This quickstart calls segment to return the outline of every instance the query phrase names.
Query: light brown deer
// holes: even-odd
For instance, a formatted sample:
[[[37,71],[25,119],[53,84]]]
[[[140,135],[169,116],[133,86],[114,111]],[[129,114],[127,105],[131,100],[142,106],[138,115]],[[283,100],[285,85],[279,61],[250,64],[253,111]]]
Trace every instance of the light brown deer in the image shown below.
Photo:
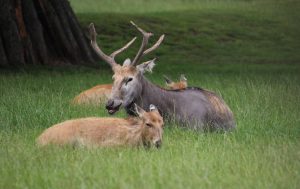
[[[102,103],[103,104],[107,101],[111,93],[112,88],[112,84],[101,84],[103,85],[98,85],[91,88],[82,92],[78,95],[72,100],[72,104],[77,105],[91,105],[96,106]],[[180,81],[176,82],[175,82],[171,80],[166,76],[164,76],[166,83],[166,85],[167,89],[174,90],[183,90],[188,87],[187,86],[187,80],[183,74],[180,77]]]
[[[98,85],[91,88],[82,92],[78,95],[72,100],[72,104],[77,105],[93,105],[95,106],[106,102],[106,101],[109,97],[111,93],[112,88],[112,84],[101,84],[103,85]]]
[[[37,139],[37,143],[39,146],[43,146],[51,144],[56,145],[65,145],[89,147],[107,147],[124,146],[135,147],[142,146],[149,147],[151,146],[160,147],[162,143],[163,127],[163,119],[154,105],[150,105],[150,111],[146,112],[135,104],[135,112],[139,117],[129,117],[128,119],[116,118],[100,118],[94,117],[69,120],[55,125],[45,130]]]

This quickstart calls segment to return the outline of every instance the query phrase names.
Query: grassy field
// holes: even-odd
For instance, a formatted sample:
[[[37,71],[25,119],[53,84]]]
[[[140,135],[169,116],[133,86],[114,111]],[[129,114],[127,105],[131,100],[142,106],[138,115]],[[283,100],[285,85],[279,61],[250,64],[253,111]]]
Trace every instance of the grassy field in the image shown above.
[[[97,84],[111,82],[111,70],[103,63],[101,69],[74,67],[51,68],[47,67],[33,67],[16,70],[0,70],[0,188],[300,188],[300,182],[300,58],[299,15],[297,11],[300,3],[295,1],[195,1],[167,0],[162,4],[157,0],[151,1],[123,0],[113,1],[88,1],[70,0],[83,26],[87,26],[89,22],[94,22],[99,34],[99,41],[105,51],[109,52],[119,47],[138,33],[129,24],[129,20],[133,20],[144,28],[156,34],[154,38],[165,32],[167,37],[162,46],[150,58],[155,56],[160,57],[152,75],[146,75],[154,83],[163,85],[162,73],[177,79],[181,73],[186,74],[190,86],[200,86],[215,91],[222,96],[234,112],[237,123],[237,130],[231,133],[199,133],[180,128],[167,122],[164,135],[163,147],[159,150],[129,149],[88,149],[54,148],[40,149],[35,146],[35,138],[46,128],[56,123],[73,118],[93,116],[108,116],[103,107],[74,107],[69,104],[70,100],[81,91]],[[117,60],[122,60],[128,56],[132,57],[139,45],[138,41],[134,47]],[[115,116],[125,117],[124,111]]]

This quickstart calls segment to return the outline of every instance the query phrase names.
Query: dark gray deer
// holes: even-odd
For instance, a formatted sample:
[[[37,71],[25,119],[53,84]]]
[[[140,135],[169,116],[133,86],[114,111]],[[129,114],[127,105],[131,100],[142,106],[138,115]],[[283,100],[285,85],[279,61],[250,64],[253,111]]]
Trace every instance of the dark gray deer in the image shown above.
[[[204,130],[230,130],[236,127],[233,115],[230,109],[222,99],[213,92],[199,88],[189,87],[184,90],[175,91],[163,89],[153,84],[145,78],[143,74],[147,71],[152,71],[155,59],[143,63],[138,65],[142,58],[144,56],[159,47],[164,38],[164,35],[160,36],[157,42],[151,47],[147,49],[147,46],[149,39],[153,34],[145,31],[131,21],[131,24],[136,27],[138,31],[142,33],[143,39],[139,50],[132,62],[128,59],[126,59],[121,67],[114,59],[116,55],[128,48],[133,42],[135,38],[120,49],[114,52],[109,56],[104,53],[99,47],[96,41],[97,34],[93,24],[89,26],[91,38],[91,44],[98,56],[109,64],[114,72],[112,92],[110,97],[106,104],[106,108],[111,115],[118,111],[120,107],[124,107],[126,111],[130,114],[134,103],[135,103],[145,109],[151,104],[154,104],[165,118],[173,119],[181,125],[186,126],[190,128]]]

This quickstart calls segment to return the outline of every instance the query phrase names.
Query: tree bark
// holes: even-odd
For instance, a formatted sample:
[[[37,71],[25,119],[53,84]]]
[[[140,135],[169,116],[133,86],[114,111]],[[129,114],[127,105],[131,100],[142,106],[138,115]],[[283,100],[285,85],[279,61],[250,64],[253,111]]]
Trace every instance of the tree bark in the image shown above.
[[[16,66],[33,64],[38,65],[58,65],[63,64],[86,65],[97,65],[95,63],[98,59],[90,45],[89,39],[84,33],[68,1],[69,0],[0,0],[0,66]]]

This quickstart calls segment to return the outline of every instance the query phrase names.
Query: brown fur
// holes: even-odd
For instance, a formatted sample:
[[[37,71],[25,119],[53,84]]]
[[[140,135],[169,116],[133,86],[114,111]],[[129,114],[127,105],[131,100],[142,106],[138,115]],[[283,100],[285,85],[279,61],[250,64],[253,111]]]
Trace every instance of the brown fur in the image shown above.
[[[215,113],[216,113],[221,116],[224,117],[225,117],[229,114],[232,114],[231,110],[228,107],[221,98],[216,95],[216,94],[212,92],[207,90],[203,90],[203,91],[205,95],[208,99],[211,104],[214,108]]]
[[[168,84],[169,83],[166,83],[167,87],[172,90],[183,90],[187,88],[187,82],[185,81],[180,81],[178,82],[172,82]]]
[[[115,80],[119,78],[119,77],[122,78],[123,78],[130,75],[135,75],[137,73],[137,69],[136,68],[129,65],[125,66],[117,65],[116,64],[113,68],[114,73],[113,78]]]
[[[101,85],[98,85],[90,89],[86,90],[82,92],[73,99],[72,102],[73,104],[82,105],[98,105],[102,103],[106,103],[104,102],[108,99],[112,89],[112,84],[105,84]]]
[[[162,140],[162,132],[163,120],[157,110],[149,112],[144,112],[141,117],[124,119],[120,118],[100,118],[94,117],[69,120],[55,125],[45,130],[37,139],[37,143],[39,146],[43,146],[51,144],[58,145],[84,146],[87,147],[101,147],[124,146],[134,147],[155,142],[154,140]],[[152,126],[151,128],[146,125],[150,123]]]

